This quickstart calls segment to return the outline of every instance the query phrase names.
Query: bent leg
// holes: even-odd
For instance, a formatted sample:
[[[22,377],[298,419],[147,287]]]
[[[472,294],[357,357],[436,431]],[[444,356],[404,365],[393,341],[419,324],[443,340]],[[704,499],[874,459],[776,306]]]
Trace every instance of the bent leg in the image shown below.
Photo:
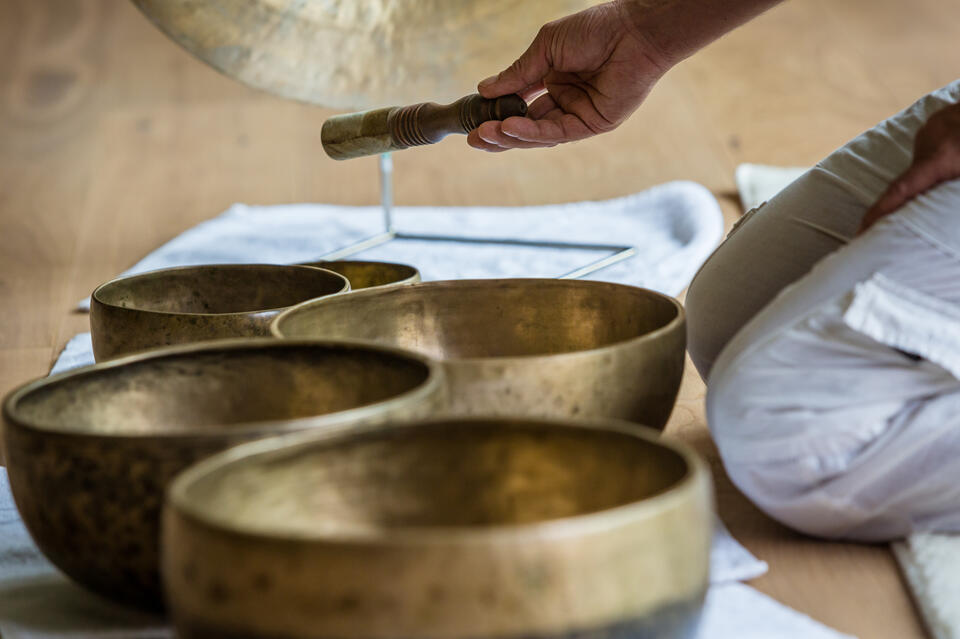
[[[960,227],[960,181],[953,181],[924,194],[850,244],[821,260],[809,273],[780,293],[729,342],[710,373],[707,403],[708,421],[731,479],[759,506],[785,524],[811,534],[872,540],[889,539],[917,530],[960,531],[960,235],[951,228]]]
[[[740,329],[787,286],[807,274],[815,264],[850,241],[866,211],[894,178],[905,170],[911,161],[915,132],[932,114],[948,104],[960,101],[960,80],[926,96],[904,111],[881,123],[836,151],[764,205],[748,213],[704,265],[691,284],[686,299],[690,355],[702,377],[707,379],[714,362],[723,348]]]

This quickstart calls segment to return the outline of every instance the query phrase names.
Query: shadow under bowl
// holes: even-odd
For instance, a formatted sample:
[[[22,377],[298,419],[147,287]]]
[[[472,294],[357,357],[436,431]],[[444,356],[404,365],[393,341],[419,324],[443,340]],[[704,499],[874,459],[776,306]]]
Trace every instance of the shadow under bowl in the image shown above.
[[[99,361],[162,346],[236,337],[269,336],[269,324],[282,310],[307,300],[349,291],[349,283],[342,275],[314,267],[258,264],[227,264],[178,267],[118,278],[99,286],[91,296],[90,321],[95,359]]]
[[[3,404],[7,472],[15,501],[29,532],[48,559],[76,582],[117,601],[149,608],[162,607],[158,569],[159,520],[164,491],[170,479],[189,464],[230,446],[279,433],[338,427],[358,428],[390,421],[431,415],[443,401],[443,373],[437,364],[417,354],[366,344],[285,341],[262,338],[223,341],[161,349],[79,369],[29,383],[10,393]]]
[[[406,264],[374,261],[342,260],[335,261],[324,261],[304,263],[303,265],[321,268],[338,273],[346,277],[350,284],[351,291],[417,283],[421,279],[419,271],[414,267]]]
[[[331,432],[272,438],[233,449],[192,466],[173,482],[164,511],[163,534],[165,589],[178,636],[186,639],[220,637],[268,638],[349,637],[353,639],[531,637],[546,638],[693,637],[708,582],[712,518],[711,484],[705,465],[685,446],[659,441],[656,432],[627,423],[509,418],[447,418],[364,432]]]
[[[638,287],[595,281],[540,279],[432,281],[385,290],[359,292],[303,303],[278,315],[271,328],[276,337],[355,338],[415,349],[444,361],[450,388],[450,410],[453,414],[524,415],[556,417],[600,417],[624,419],[661,429],[669,418],[681,382],[685,349],[685,319],[682,306],[673,298]]]

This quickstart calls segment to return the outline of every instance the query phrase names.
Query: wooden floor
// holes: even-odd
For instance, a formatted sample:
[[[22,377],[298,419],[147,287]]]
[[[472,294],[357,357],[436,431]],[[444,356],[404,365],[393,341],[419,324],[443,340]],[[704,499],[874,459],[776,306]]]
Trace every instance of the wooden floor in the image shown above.
[[[237,201],[250,203],[317,202],[370,204],[376,201],[375,159],[335,163],[321,153],[319,130],[329,111],[281,101],[234,84],[192,59],[151,27],[128,3],[111,0],[6,0],[0,3],[0,309],[0,392],[45,373],[65,340],[86,328],[87,316],[70,312],[76,301],[160,244]],[[630,122],[608,136],[552,150],[489,155],[469,150],[460,138],[430,148],[396,154],[396,201],[403,205],[520,205],[616,197],[669,180],[690,179],[708,185],[722,202],[729,225],[739,213],[733,182],[734,167],[744,161],[807,166],[865,128],[960,74],[954,26],[960,22],[960,4],[937,0],[793,0],[672,70]],[[721,515],[735,535],[771,567],[753,586],[829,625],[865,639],[923,637],[914,609],[887,548],[820,542],[791,533],[754,509],[727,481],[705,428],[702,385],[690,369],[668,434],[690,441],[713,461]]]

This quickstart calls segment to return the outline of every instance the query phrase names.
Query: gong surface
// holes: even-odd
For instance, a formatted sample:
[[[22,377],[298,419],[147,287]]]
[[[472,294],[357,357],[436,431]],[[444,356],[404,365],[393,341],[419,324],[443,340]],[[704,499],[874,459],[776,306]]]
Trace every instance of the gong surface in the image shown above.
[[[331,0],[307,2],[286,0],[132,0],[147,17],[168,36],[199,58],[232,78],[274,94],[334,108],[358,109],[426,101],[448,102],[474,91],[477,81],[502,70],[525,50],[542,24],[594,4],[585,0]]]

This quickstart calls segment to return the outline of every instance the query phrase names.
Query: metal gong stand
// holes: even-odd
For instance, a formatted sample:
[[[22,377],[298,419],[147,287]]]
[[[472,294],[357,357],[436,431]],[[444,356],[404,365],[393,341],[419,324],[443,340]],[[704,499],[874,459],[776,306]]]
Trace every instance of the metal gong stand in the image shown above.
[[[602,257],[566,273],[559,275],[557,279],[571,279],[580,278],[632,257],[636,254],[636,247],[607,244],[518,239],[408,233],[396,229],[393,219],[393,166],[391,153],[384,153],[379,156],[379,168],[383,231],[347,246],[324,255],[319,259],[329,261],[338,260],[395,240],[408,240],[436,242],[520,246],[549,249],[594,251],[608,253]]]

